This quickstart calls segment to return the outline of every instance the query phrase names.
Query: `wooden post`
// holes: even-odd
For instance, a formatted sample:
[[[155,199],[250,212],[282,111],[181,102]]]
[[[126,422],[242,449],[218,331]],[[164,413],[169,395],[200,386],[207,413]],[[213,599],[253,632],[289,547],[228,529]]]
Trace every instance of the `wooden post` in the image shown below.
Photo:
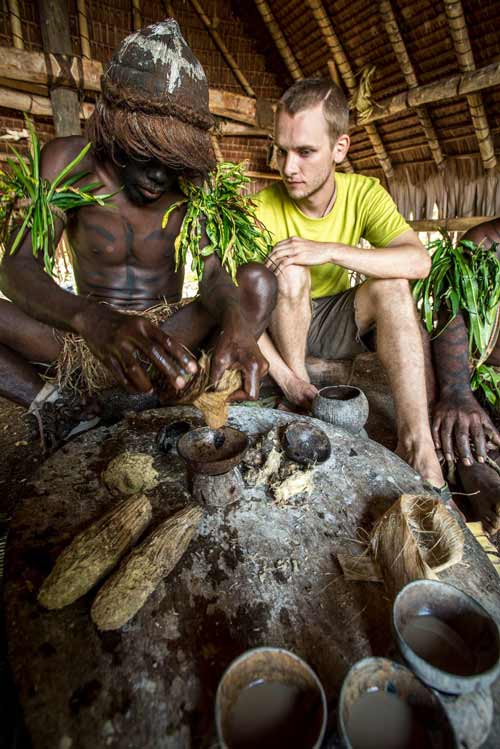
[[[133,30],[138,31],[142,28],[141,7],[140,0],[132,0],[133,22]]]
[[[462,73],[473,72],[476,68],[461,0],[443,0],[451,34],[460,69]],[[494,169],[497,162],[481,93],[467,95],[467,100],[483,163],[485,169]]]
[[[85,59],[91,59],[91,50],[90,46],[88,24],[87,19],[86,0],[77,0],[77,4],[78,22],[81,46],[82,56]]]
[[[72,56],[72,48],[69,23],[68,4],[65,0],[37,0],[44,48],[46,53],[57,53]],[[52,87],[49,79],[50,96],[52,104],[55,129],[57,137],[81,134],[79,114],[80,107],[77,91],[58,85]]]
[[[248,80],[239,67],[235,59],[231,54],[218,32],[215,28],[198,0],[190,0],[191,4],[210,35],[216,46],[238,81],[245,91],[247,95],[256,98],[256,95]]]
[[[24,40],[22,30],[20,13],[19,9],[18,0],[8,0],[9,13],[13,40],[13,46],[17,49],[24,49]]]
[[[396,57],[398,60],[408,86],[413,89],[418,87],[418,80],[404,41],[398,26],[396,17],[393,10],[390,0],[380,0],[380,9],[386,32]],[[424,132],[430,149],[438,169],[442,168],[444,164],[444,158],[437,135],[426,107],[423,106],[416,108],[415,113]]]
[[[305,0],[311,10],[323,36],[325,42],[332,56],[339,71],[341,77],[351,95],[355,94],[356,88],[356,80],[350,64],[332,25],[321,0]],[[364,125],[366,131],[376,155],[388,180],[395,176],[391,162],[375,125]]]

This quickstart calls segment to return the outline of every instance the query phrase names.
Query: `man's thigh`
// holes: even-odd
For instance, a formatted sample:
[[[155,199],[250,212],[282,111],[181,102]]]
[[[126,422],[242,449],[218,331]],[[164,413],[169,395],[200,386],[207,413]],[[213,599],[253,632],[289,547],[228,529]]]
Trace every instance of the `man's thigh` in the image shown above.
[[[356,286],[336,295],[312,300],[312,319],[308,336],[308,355],[328,360],[343,359],[353,359],[359,354],[370,350],[361,337],[357,320],[356,307],[357,293],[361,286]]]
[[[13,303],[6,300],[0,299],[0,342],[23,357],[28,361],[50,363],[56,360],[61,350],[61,344],[58,340],[54,329],[50,326],[44,324],[27,315]]]

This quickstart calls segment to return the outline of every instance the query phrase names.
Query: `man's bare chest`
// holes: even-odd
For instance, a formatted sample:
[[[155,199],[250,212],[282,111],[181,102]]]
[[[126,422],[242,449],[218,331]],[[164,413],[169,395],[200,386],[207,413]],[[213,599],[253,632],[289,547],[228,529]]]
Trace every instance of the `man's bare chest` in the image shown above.
[[[162,228],[164,210],[148,211],[142,214],[138,211],[125,213],[116,208],[82,208],[68,225],[68,238],[77,261],[108,266],[131,266],[154,268],[172,264],[174,260],[175,239],[180,229],[180,221],[169,222],[168,227]]]

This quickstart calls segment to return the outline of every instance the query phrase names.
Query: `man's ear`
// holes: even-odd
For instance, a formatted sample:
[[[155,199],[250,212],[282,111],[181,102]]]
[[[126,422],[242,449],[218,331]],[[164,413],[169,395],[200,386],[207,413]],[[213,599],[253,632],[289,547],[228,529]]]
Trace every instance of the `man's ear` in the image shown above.
[[[344,134],[339,136],[334,146],[333,153],[334,160],[335,164],[340,164],[345,158],[349,149],[350,145],[350,138],[348,134]]]

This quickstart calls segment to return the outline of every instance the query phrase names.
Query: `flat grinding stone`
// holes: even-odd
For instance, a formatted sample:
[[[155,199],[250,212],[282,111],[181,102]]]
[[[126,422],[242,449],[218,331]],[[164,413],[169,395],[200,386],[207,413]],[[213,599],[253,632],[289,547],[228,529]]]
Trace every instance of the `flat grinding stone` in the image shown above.
[[[334,735],[337,699],[342,681],[352,663],[368,655],[396,655],[390,626],[390,603],[381,584],[345,581],[336,559],[337,552],[360,549],[353,541],[359,528],[367,528],[403,492],[422,492],[420,480],[407,464],[378,444],[311,419],[327,433],[333,446],[330,459],[314,468],[314,491],[278,505],[264,487],[244,487],[243,496],[223,507],[207,507],[200,529],[177,568],[163,581],[139,613],[121,630],[99,634],[88,615],[95,591],[61,611],[47,612],[39,606],[35,596],[58,554],[76,534],[115,503],[99,477],[111,459],[127,449],[152,454],[161,483],[150,494],[156,524],[190,502],[185,466],[176,453],[161,454],[154,440],[162,425],[182,418],[202,427],[199,411],[185,406],[133,414],[117,425],[89,432],[57,452],[39,469],[32,496],[22,502],[12,522],[7,553],[5,588],[6,622],[12,668],[34,749],[93,749],[112,746],[121,749],[181,749],[214,747],[213,718],[214,695],[219,679],[229,662],[248,648],[263,645],[284,646],[301,656],[314,668],[324,685],[331,712],[330,727]],[[495,570],[467,530],[464,562],[439,576],[474,596],[500,621],[500,586]],[[271,409],[231,407],[229,424],[253,436],[298,417]],[[500,747],[498,717],[485,747]],[[500,687],[494,686],[495,705],[500,706]]]

